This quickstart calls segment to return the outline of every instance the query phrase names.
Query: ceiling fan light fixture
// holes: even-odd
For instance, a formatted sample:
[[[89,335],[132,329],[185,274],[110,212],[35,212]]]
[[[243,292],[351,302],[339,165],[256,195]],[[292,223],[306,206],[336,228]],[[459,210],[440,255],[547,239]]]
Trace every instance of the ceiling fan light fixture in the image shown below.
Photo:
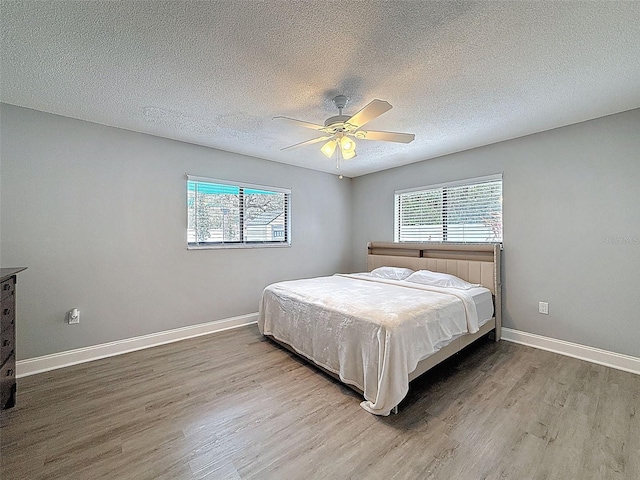
[[[331,158],[333,155],[336,149],[337,145],[337,140],[333,139],[331,140],[330,140],[321,147],[321,151],[327,158]]]
[[[346,160],[350,160],[357,155],[355,150],[352,152],[344,153],[342,156],[342,158]]]
[[[340,140],[342,152],[344,153],[354,151],[355,149],[355,141],[350,138],[346,136],[343,136]]]
[[[356,150],[355,152],[356,145],[354,140],[344,135],[340,140],[340,146],[342,158],[346,160],[353,159],[356,155]]]
[[[355,150],[353,150],[349,152],[344,152],[343,150],[342,157],[345,160],[349,160],[357,156]]]
[[[349,160],[357,156],[356,152],[357,151],[353,150],[349,152],[343,152],[342,155],[342,159],[347,160]]]

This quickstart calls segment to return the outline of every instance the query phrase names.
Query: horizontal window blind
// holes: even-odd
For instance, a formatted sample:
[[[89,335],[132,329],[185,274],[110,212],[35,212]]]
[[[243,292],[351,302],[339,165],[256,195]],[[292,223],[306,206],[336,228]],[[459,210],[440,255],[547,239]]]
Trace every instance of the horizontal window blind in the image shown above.
[[[187,176],[187,204],[188,208],[187,243],[190,248],[217,247],[267,246],[272,245],[290,245],[290,190],[282,188]]]
[[[395,192],[395,229],[394,238],[396,242],[421,242],[425,241],[467,243],[479,243],[502,242],[502,175],[491,176]]]

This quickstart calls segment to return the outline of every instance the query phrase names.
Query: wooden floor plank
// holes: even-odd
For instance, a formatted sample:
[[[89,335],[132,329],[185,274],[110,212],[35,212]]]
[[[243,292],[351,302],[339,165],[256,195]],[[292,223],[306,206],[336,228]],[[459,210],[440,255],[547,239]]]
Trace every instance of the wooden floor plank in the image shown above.
[[[19,379],[17,407],[0,415],[0,478],[5,479],[292,479],[522,479],[608,479],[637,480],[640,476],[640,376],[505,342],[481,341],[414,381],[398,415],[375,417],[359,407],[362,397],[279,346],[262,338],[254,325]]]

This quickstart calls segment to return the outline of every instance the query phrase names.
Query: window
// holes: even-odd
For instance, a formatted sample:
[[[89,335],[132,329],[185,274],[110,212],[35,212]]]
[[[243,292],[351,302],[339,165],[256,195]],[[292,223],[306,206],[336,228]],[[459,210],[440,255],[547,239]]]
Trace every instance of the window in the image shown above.
[[[430,241],[441,242],[474,243],[502,242],[502,175],[494,175],[463,181],[405,190],[395,191],[395,225],[394,242],[417,242]]]
[[[196,177],[187,175],[187,195],[188,215],[187,240],[189,248],[206,248],[290,245],[290,190],[286,189]]]

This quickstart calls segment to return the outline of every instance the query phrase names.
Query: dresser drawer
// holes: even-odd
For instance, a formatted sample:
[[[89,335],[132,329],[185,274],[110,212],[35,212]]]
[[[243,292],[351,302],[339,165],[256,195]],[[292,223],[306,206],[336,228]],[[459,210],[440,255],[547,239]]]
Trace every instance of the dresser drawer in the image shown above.
[[[12,354],[6,362],[2,366],[0,369],[0,408],[11,407],[15,401],[15,356]],[[7,405],[8,401],[10,405]]]
[[[14,297],[12,296],[2,299],[0,306],[0,330],[4,331],[7,328],[15,326],[15,310]]]
[[[14,351],[15,337],[15,327],[13,323],[5,328],[4,324],[0,336],[0,365],[2,365]]]
[[[15,281],[13,277],[2,282],[0,286],[0,295],[2,299],[9,296],[13,294],[15,290]]]

